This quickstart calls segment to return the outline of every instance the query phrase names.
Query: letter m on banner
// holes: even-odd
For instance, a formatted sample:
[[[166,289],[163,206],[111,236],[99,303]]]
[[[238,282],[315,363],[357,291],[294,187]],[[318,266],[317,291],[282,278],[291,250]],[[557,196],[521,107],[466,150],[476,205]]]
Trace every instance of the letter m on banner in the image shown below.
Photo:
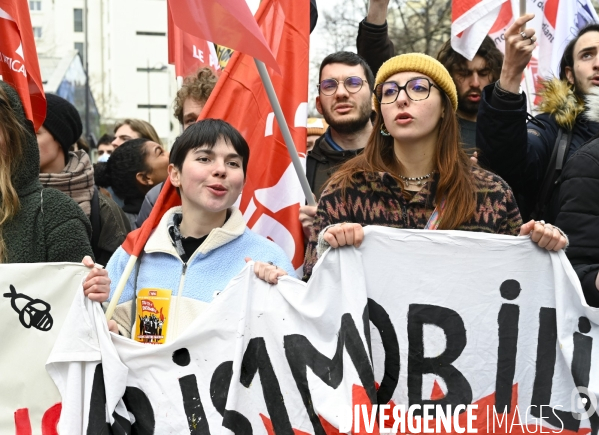
[[[227,65],[201,114],[199,119],[216,118],[225,120],[237,128],[248,142],[251,156],[247,172],[246,183],[239,205],[249,228],[279,244],[291,259],[296,270],[302,267],[304,249],[302,228],[298,218],[300,206],[305,200],[299,181],[292,165],[290,157],[253,59],[237,51]],[[293,0],[264,0],[256,14],[256,19],[282,71],[282,75],[270,74],[298,152],[305,155],[307,114],[309,42],[309,2]]]

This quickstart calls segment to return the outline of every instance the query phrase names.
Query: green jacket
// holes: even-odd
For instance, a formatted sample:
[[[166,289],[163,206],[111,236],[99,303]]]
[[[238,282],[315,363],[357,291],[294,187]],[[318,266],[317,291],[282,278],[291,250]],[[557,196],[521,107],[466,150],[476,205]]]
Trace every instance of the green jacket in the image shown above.
[[[90,244],[91,224],[76,202],[58,190],[42,188],[38,178],[40,163],[39,149],[32,123],[26,119],[22,104],[16,91],[6,83],[0,80],[0,85],[8,95],[11,107],[26,131],[26,140],[24,144],[22,158],[20,165],[13,175],[12,181],[20,200],[20,210],[10,221],[1,227],[2,234],[7,250],[7,263],[62,262],[80,262],[85,255],[93,256]],[[0,196],[0,207],[3,200]]]

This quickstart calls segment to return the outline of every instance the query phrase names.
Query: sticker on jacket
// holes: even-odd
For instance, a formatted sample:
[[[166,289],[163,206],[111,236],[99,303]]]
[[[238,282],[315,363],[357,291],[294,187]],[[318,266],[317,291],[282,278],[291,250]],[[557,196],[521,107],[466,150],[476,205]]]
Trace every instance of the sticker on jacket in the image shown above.
[[[167,333],[168,321],[171,298],[171,290],[148,288],[144,288],[139,291],[137,298],[137,312],[135,340],[142,343],[155,344],[164,344]]]

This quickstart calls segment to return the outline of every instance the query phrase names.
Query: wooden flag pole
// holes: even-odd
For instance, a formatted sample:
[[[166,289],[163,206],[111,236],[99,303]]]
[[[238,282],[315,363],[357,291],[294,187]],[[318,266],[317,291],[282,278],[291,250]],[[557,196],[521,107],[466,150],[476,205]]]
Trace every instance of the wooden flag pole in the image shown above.
[[[519,16],[522,16],[526,14],[526,0],[520,0],[519,5],[520,12]],[[521,28],[521,32],[523,32],[525,29],[526,25],[524,23]]]
[[[264,63],[258,59],[254,59],[263,84],[274,112],[277,121],[292,161],[306,199],[308,205],[313,206],[317,205],[312,194],[309,184],[291,135],[288,125],[286,121],[266,67]]]
[[[131,255],[121,276],[118,283],[116,288],[105,314],[106,320],[111,320],[114,313],[116,307],[121,296],[128,279],[132,272],[135,266],[138,257],[134,255]]]

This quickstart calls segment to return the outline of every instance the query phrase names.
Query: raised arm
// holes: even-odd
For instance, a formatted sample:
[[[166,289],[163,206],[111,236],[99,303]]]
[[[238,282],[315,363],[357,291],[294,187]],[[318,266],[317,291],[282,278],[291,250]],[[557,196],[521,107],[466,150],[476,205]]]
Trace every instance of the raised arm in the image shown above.
[[[389,0],[370,0],[367,17],[360,23],[356,42],[358,54],[364,58],[370,67],[375,77],[378,70],[383,63],[395,55],[395,49],[388,35],[388,28],[386,19],[388,10]]]

